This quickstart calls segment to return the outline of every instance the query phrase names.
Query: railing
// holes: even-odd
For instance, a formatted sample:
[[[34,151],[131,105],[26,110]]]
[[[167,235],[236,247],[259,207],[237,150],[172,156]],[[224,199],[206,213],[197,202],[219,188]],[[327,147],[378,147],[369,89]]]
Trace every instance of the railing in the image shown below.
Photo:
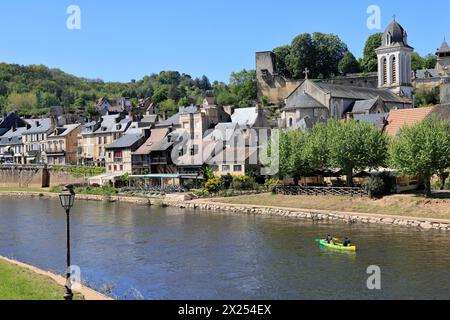
[[[367,191],[363,188],[341,187],[314,187],[292,186],[279,186],[274,189],[276,194],[289,195],[300,195],[323,196],[331,195],[334,196],[357,196],[364,197],[369,195]]]

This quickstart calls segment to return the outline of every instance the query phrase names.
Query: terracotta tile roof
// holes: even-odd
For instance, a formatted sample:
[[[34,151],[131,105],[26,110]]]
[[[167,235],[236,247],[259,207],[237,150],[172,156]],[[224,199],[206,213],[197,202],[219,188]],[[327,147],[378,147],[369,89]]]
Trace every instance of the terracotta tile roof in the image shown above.
[[[387,134],[394,137],[397,136],[401,128],[406,125],[410,126],[422,121],[429,116],[434,109],[434,107],[427,107],[425,108],[406,109],[396,110],[392,110],[389,114],[388,119],[388,123],[385,130],[386,130]]]

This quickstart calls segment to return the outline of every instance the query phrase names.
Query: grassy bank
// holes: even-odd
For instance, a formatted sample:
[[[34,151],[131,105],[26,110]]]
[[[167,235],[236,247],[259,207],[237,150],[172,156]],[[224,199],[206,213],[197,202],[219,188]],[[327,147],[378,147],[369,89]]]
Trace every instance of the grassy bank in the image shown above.
[[[37,274],[29,270],[0,259],[0,300],[63,300],[64,288],[59,285],[54,281],[46,276]],[[74,298],[78,300],[83,299],[82,295],[76,294]]]
[[[0,187],[0,193],[3,192],[37,192],[35,193],[43,192],[47,192],[50,190],[45,188],[41,188],[35,187],[36,188],[30,187]]]
[[[250,195],[227,198],[223,198],[211,199],[212,202],[220,202],[234,204],[241,204],[293,208],[323,210],[331,210],[347,212],[369,213],[376,214],[393,215],[415,217],[423,217],[439,219],[450,219],[450,199],[430,199],[414,195],[399,195],[389,196],[379,200],[372,200],[368,198],[357,198],[330,196],[288,196],[268,194],[262,194],[258,195]]]

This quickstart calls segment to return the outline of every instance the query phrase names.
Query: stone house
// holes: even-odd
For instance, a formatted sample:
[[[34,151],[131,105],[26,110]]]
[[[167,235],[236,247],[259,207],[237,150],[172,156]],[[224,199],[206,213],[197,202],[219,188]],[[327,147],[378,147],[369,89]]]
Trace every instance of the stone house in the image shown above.
[[[81,132],[82,126],[81,124],[73,124],[71,125],[67,125],[60,127],[55,128],[52,133],[48,135],[47,140],[47,145],[46,149],[45,154],[47,160],[47,164],[52,165],[74,165],[78,163],[78,136]]]
[[[46,163],[47,160],[45,156],[46,146],[47,137],[52,131],[55,126],[54,122],[49,118],[45,118],[43,119],[30,119],[26,120],[28,123],[27,130],[23,132],[22,136],[22,140],[24,145],[24,150],[25,164],[33,164]]]

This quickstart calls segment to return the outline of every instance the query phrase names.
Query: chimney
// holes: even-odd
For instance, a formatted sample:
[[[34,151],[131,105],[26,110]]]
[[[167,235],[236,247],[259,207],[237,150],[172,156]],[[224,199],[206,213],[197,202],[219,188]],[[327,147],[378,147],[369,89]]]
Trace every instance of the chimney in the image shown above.
[[[36,121],[36,126],[39,127],[40,127],[41,123],[40,125],[40,121]]]

